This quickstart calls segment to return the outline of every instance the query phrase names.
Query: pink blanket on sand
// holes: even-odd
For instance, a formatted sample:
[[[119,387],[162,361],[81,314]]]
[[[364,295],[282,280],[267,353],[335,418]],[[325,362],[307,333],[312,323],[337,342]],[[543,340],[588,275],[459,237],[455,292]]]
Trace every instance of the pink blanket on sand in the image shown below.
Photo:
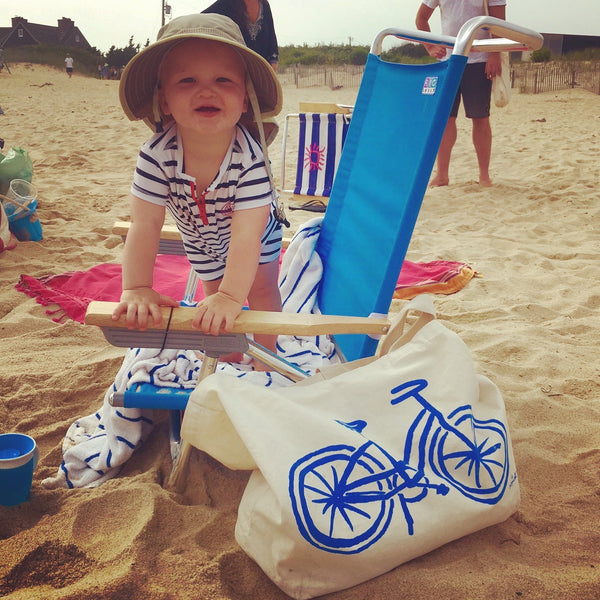
[[[23,274],[15,288],[33,297],[43,306],[58,305],[56,309],[45,311],[56,322],[64,322],[67,318],[83,323],[88,304],[93,300],[115,302],[119,300],[121,289],[121,264],[106,263],[95,266],[86,271],[78,271],[55,275],[49,275],[36,278]],[[394,298],[408,300],[421,293],[451,294],[463,288],[475,274],[474,270],[464,263],[449,261],[436,261],[425,263],[413,263],[405,260],[396,286]],[[157,291],[175,298],[183,298],[190,265],[185,256],[158,255],[154,272],[154,286]],[[198,286],[196,301],[203,297],[202,286]]]

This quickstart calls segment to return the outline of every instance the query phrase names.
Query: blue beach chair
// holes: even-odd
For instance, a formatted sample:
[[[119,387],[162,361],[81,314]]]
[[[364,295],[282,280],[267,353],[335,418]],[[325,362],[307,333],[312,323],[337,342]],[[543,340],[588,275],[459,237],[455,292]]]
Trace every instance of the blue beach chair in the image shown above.
[[[543,39],[538,33],[491,17],[479,17],[466,22],[456,38],[388,28],[377,35],[370,52],[317,244],[317,251],[323,263],[323,275],[318,292],[318,305],[323,315],[305,315],[245,312],[237,319],[235,333],[215,337],[202,335],[189,328],[194,308],[164,309],[164,321],[169,323],[168,329],[150,329],[143,332],[126,330],[123,319],[115,324],[110,317],[114,304],[93,302],[88,309],[86,323],[101,326],[108,340],[114,345],[126,347],[199,349],[206,352],[200,379],[215,371],[218,356],[232,352],[246,352],[282,372],[295,382],[307,374],[246,340],[246,333],[273,333],[297,335],[333,334],[345,360],[352,360],[374,355],[378,341],[372,336],[388,331],[387,314],[456,92],[471,48],[481,51],[525,50],[541,48]],[[386,62],[380,58],[384,39],[389,36],[416,42],[437,44],[454,48],[448,61],[425,65],[408,65]],[[170,409],[175,413],[185,409],[189,392],[180,394],[156,390],[149,383],[112,400],[117,406]],[[170,484],[178,486],[190,447],[178,439],[176,419],[172,446],[175,462]],[[474,41],[474,34],[483,27],[500,38]]]
[[[327,264],[319,291],[319,305],[323,313],[362,316],[387,314],[396,282],[402,266],[443,134],[471,46],[482,52],[540,47],[543,41],[539,34],[494,18],[480,16],[464,24],[456,39],[422,32],[410,33],[388,28],[379,34],[371,47],[341,159],[317,247],[319,254]],[[454,47],[448,61],[425,65],[408,65],[384,62],[380,57],[383,41],[388,36]],[[348,360],[374,354],[377,341],[367,335],[341,337],[339,345]],[[496,35],[510,39],[473,40],[473,36],[480,28],[486,28]],[[338,289],[357,289],[357,294],[339,294]]]

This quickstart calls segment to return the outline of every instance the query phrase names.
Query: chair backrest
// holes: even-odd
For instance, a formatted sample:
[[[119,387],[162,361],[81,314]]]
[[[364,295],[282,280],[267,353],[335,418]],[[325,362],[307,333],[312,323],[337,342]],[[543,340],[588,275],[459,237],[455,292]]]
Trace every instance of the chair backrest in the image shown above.
[[[321,113],[299,112],[299,128],[298,153],[294,194],[299,195],[322,196],[326,197],[330,196],[335,174],[341,155],[350,122],[349,114],[331,113]]]
[[[316,249],[325,265],[318,297],[319,307],[323,313],[356,316],[387,314],[440,143],[467,59],[463,56],[453,54],[448,61],[426,65],[409,65],[385,62],[371,52],[368,58]],[[365,335],[340,336],[337,342],[348,361],[375,353],[377,341]]]

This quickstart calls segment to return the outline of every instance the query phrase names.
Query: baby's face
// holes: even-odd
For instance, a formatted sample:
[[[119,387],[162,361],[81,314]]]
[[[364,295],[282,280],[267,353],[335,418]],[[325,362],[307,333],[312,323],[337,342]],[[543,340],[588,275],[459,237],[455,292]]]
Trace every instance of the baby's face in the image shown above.
[[[160,80],[159,99],[163,114],[172,116],[182,133],[190,133],[201,136],[232,135],[233,129],[243,113],[247,110],[247,99],[245,83],[246,70],[243,61],[234,49],[223,43],[199,39],[185,41],[173,49],[164,60],[159,75]]]

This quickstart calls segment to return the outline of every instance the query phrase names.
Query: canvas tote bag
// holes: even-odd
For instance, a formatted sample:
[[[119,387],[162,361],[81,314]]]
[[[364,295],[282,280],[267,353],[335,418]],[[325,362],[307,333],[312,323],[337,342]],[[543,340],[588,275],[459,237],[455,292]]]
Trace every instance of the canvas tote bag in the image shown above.
[[[285,593],[294,598],[305,599],[354,586],[457,538],[507,519],[519,505],[519,487],[503,401],[498,388],[487,378],[477,374],[467,348],[458,336],[435,319],[430,297],[420,296],[408,303],[399,320],[403,323],[410,310],[419,318],[383,355],[330,377],[326,373],[286,388],[266,389],[219,373],[203,380],[190,397],[182,428],[183,438],[233,469],[254,469],[240,503],[235,533],[238,543]]]
[[[511,94],[511,76],[509,52],[500,52],[501,62],[501,74],[496,76],[492,80],[492,98],[496,107],[504,107],[509,103]],[[484,6],[485,14],[489,16],[489,12],[487,0],[484,0]]]

